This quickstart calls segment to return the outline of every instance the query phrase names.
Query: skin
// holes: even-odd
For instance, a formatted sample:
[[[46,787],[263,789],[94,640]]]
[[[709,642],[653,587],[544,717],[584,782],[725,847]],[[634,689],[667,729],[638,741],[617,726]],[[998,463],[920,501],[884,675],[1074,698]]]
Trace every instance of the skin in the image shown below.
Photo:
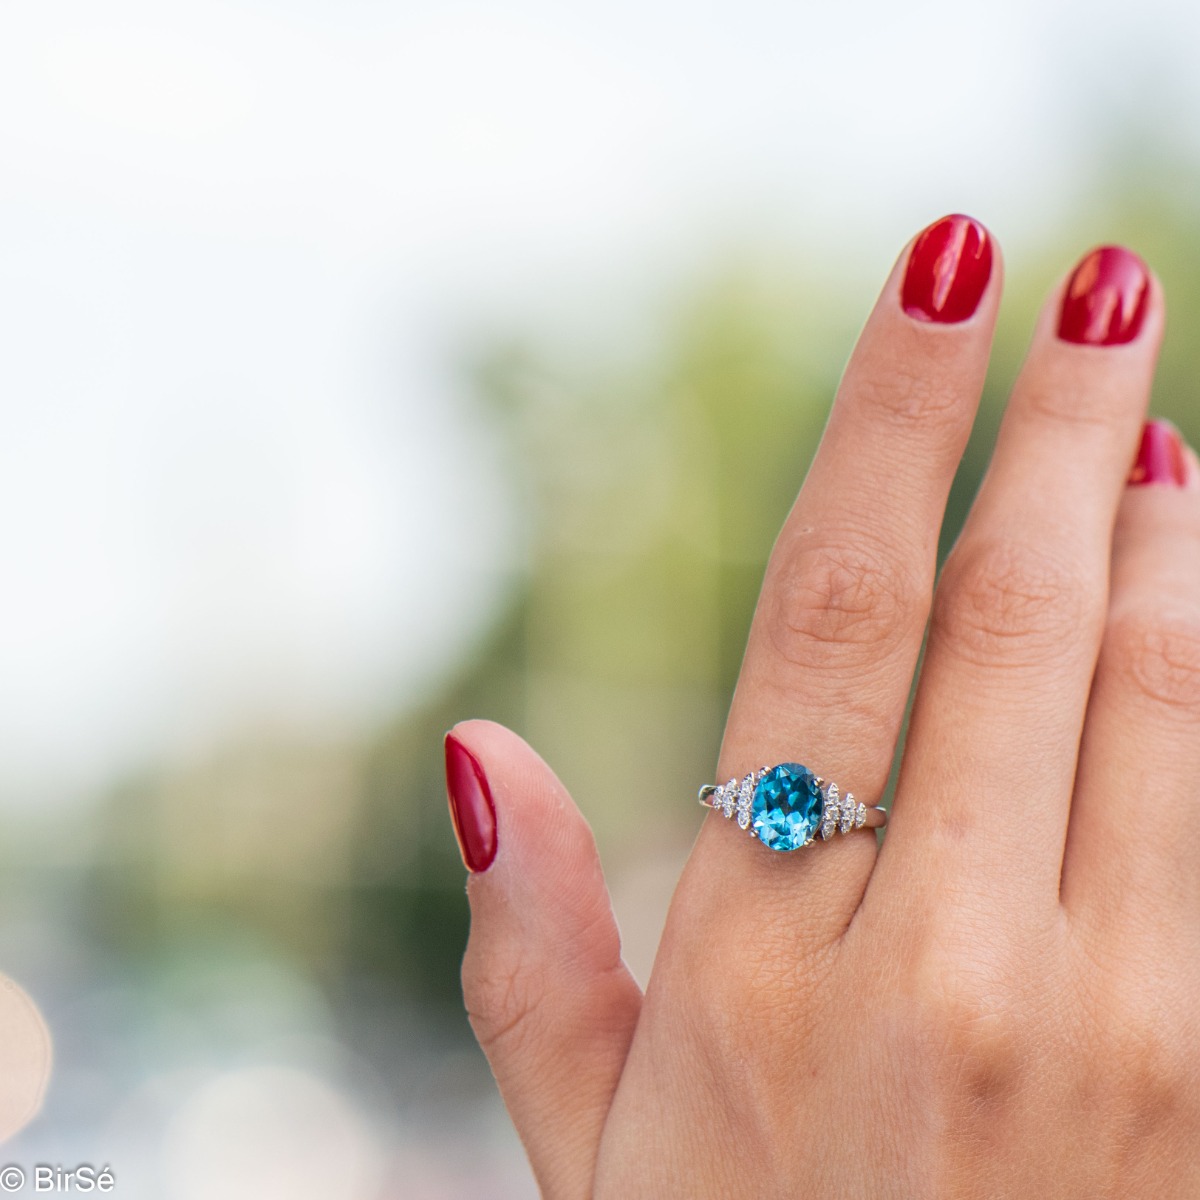
[[[928,639],[887,836],[860,831],[790,854],[774,854],[710,813],[678,884],[646,995],[627,972],[590,829],[553,773],[515,734],[488,722],[463,722],[454,732],[484,766],[496,808],[496,861],[468,881],[473,926],[462,972],[467,1009],[546,1197],[579,1197],[1193,1197],[1200,1194],[1200,865],[1187,825],[1200,777],[1200,468],[1190,451],[1186,486],[1125,487],[1145,414],[1165,313],[1157,279],[1139,337],[1122,346],[1079,346],[1055,337],[1066,274],[1046,301],[969,521],[934,590],[937,530],[982,388],[1003,279],[999,254],[976,314],[956,326],[914,321],[899,305],[905,248],[848,363],[819,452],[773,549],[714,779],[797,757],[866,799],[883,792],[924,634]]]

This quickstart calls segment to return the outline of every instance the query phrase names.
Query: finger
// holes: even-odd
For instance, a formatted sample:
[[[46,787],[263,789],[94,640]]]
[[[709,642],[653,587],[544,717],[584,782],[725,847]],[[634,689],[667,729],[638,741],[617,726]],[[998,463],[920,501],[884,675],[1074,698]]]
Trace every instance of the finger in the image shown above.
[[[918,874],[944,890],[948,879],[989,906],[1002,898],[1024,906],[1033,893],[1057,902],[1067,819],[1086,702],[1104,624],[1113,522],[1145,412],[1162,328],[1161,290],[1140,259],[1120,248],[1102,248],[1087,255],[1042,311],[1031,349],[1014,388],[987,475],[939,583],[890,828],[864,905],[887,905]]]
[[[641,992],[621,960],[619,937],[592,836],[586,822],[550,769],[514,733],[488,722],[474,721],[458,725],[446,738],[446,770],[452,818],[470,876],[471,931],[463,965],[464,998],[473,1026],[546,1197],[590,1197],[597,1146],[640,1009]]]
[[[1063,867],[1063,906],[1105,932],[1153,926],[1152,914],[1165,912],[1194,934],[1194,915],[1200,908],[1200,874],[1191,840],[1182,834],[1195,809],[1196,782],[1200,779],[1200,479],[1187,458],[1178,432],[1164,421],[1146,425],[1130,488],[1121,501],[1114,537],[1109,615],[1089,704]]]
[[[797,761],[874,804],[885,784],[922,637],[935,570],[938,533],[949,488],[970,430],[982,388],[1001,285],[1000,259],[986,230],[968,217],[954,216],[936,223],[916,238],[898,260],[851,356],[812,466],[770,558],[720,756],[719,780],[782,761]],[[694,885],[713,902],[737,895],[745,919],[758,920],[771,913],[791,926],[797,879],[804,878],[806,918],[800,937],[844,929],[875,858],[875,838],[861,831],[795,857],[770,853],[713,817],[704,830],[687,870],[708,880]]]

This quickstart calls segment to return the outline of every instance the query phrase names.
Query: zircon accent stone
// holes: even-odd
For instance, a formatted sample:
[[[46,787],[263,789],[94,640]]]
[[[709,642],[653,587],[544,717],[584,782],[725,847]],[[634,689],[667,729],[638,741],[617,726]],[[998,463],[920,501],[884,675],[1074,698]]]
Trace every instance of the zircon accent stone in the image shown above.
[[[756,781],[755,773],[749,773],[743,778],[738,792],[736,809],[738,826],[744,830],[748,829],[751,821],[751,810]]]
[[[837,827],[838,801],[839,792],[837,782],[830,782],[825,786],[824,804],[820,832],[823,839],[827,840],[833,836]]]
[[[722,808],[723,814],[727,820],[732,817],[736,801],[738,785],[736,781],[732,781],[727,785],[722,800]]]
[[[854,815],[857,803],[852,793],[847,793],[842,802],[839,817],[839,831],[844,834],[854,828]]]
[[[768,848],[781,851],[794,850],[808,843],[821,823],[823,800],[815,774],[801,764],[787,763],[771,768],[762,775],[755,789],[751,811],[753,832]]]

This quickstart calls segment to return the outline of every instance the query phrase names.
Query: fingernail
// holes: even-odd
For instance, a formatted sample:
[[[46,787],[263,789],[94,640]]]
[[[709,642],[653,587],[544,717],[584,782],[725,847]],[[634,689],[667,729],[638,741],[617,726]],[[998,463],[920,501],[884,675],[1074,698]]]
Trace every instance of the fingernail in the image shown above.
[[[1183,440],[1177,429],[1170,422],[1163,420],[1152,420],[1145,424],[1136,458],[1128,479],[1129,486],[1140,486],[1155,484],[1168,484],[1182,488],[1186,484],[1188,473]]]
[[[468,870],[474,873],[485,871],[492,865],[497,847],[495,809],[486,775],[480,762],[451,732],[445,737],[445,761],[448,799],[451,817],[463,861]]]
[[[1130,342],[1138,335],[1143,323],[1149,296],[1149,273],[1143,261],[1135,253],[1118,246],[1105,246],[1094,250],[1084,257],[1075,269],[1067,286],[1061,308],[1058,335],[1062,339],[1074,343],[1105,346]]]
[[[943,218],[928,227],[918,236],[910,254],[903,283],[901,300],[905,313],[918,320],[946,324],[961,322],[974,314],[990,277],[993,257],[991,240],[986,230],[980,223],[965,215],[955,214]]]

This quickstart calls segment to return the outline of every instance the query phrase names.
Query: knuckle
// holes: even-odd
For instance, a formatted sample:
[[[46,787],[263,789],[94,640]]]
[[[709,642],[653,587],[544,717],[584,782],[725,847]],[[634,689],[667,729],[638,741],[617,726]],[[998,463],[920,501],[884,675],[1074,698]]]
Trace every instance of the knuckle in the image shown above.
[[[912,1058],[925,1064],[930,1082],[948,1119],[962,1135],[972,1137],[1014,1116],[1035,1076],[1039,1053],[1056,1034],[1052,1022],[1031,1017],[1048,1014],[1045,990],[1024,965],[1031,949],[1037,954],[1041,945],[1039,934],[1013,941],[997,940],[988,917],[961,910],[932,914],[912,933],[901,960],[902,986],[909,1000],[912,1019],[906,1023],[917,1041]]]
[[[931,1049],[941,1092],[952,1120],[962,1126],[991,1123],[1013,1108],[1021,1094],[1030,1069],[1029,1052],[1022,1025],[1004,992],[983,979],[972,978],[969,973],[944,963],[935,971],[926,972],[927,983],[920,1001],[920,1024],[923,1040]]]
[[[989,1126],[1011,1112],[1019,1105],[1029,1072],[1026,1051],[1012,1023],[996,1022],[995,1014],[959,1012],[960,1023],[950,1028],[946,1040],[947,1052],[945,1063],[948,1097],[952,1105],[951,1110],[959,1124],[978,1128]]]
[[[472,1028],[481,1047],[490,1056],[500,1046],[509,1051],[515,1041],[518,1049],[534,1026],[534,1018],[540,1009],[545,990],[538,973],[523,959],[487,953],[475,954],[468,952],[463,961],[462,980],[465,1005]]]
[[[1061,655],[1065,646],[1076,644],[1082,632],[1095,628],[1102,618],[1099,589],[1090,587],[1080,567],[1068,559],[1010,541],[993,541],[955,552],[948,563],[934,599],[933,623],[940,636],[962,657],[989,667],[999,662],[1030,666]]]
[[[1138,610],[1124,614],[1111,621],[1105,633],[1102,661],[1106,669],[1114,673],[1117,679],[1157,706],[1187,714],[1200,715],[1200,610],[1186,613]]]
[[[1119,419],[1127,405],[1124,392],[1117,388],[1106,387],[1102,381],[1088,380],[1086,386],[1077,379],[1051,377],[1040,383],[1026,386],[1023,393],[1024,407],[1035,417],[1045,422],[1095,430],[1101,436],[1108,434],[1115,439],[1119,430]]]
[[[934,364],[929,372],[895,369],[894,364],[890,364],[888,373],[858,381],[857,387],[866,405],[906,426],[911,425],[926,437],[932,428],[946,422],[957,424],[969,410],[970,391]]]
[[[776,652],[793,666],[829,668],[830,649],[836,648],[839,659],[846,662],[846,650],[862,649],[848,665],[857,666],[861,659],[877,659],[881,647],[897,644],[914,631],[924,612],[925,601],[914,578],[900,566],[893,555],[860,539],[856,544],[820,543],[789,548],[773,560],[765,595],[767,600],[766,627]]]
[[[1097,1122],[1111,1132],[1117,1156],[1131,1161],[1154,1151],[1164,1133],[1173,1137],[1182,1122],[1194,1130],[1200,1115],[1200,1036],[1192,998],[1195,979],[1171,970],[1157,970],[1125,961],[1115,967],[1111,962],[1083,995],[1084,1006],[1078,1028],[1083,1053],[1078,1057],[1082,1086],[1096,1110]]]
[[[1152,1013],[1127,1013],[1107,1039],[1106,1053],[1112,1074],[1108,1087],[1109,1093],[1116,1098],[1121,1127],[1136,1142],[1171,1124],[1181,1115],[1196,1110],[1196,1093],[1200,1078],[1192,1039],[1182,1030]]]

